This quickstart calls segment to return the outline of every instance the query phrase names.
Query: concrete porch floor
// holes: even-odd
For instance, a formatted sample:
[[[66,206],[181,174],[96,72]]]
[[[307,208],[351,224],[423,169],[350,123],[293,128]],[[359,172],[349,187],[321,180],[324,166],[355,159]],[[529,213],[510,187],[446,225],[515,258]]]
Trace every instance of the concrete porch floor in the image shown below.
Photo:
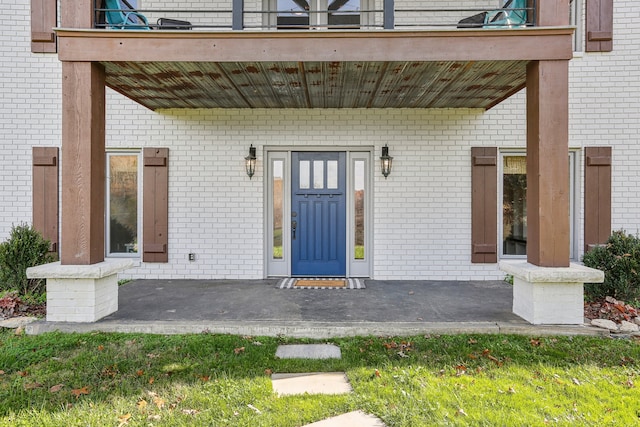
[[[34,322],[25,329],[27,333],[35,334],[56,330],[71,332],[106,331],[113,332],[136,332],[166,334],[208,332],[263,336],[284,335],[294,337],[324,338],[363,335],[409,335],[433,333],[512,333],[538,335],[547,334],[603,334],[599,330],[585,326],[533,326],[512,313],[512,286],[502,281],[397,281],[365,280],[366,289],[357,290],[335,289],[277,289],[278,279],[260,280],[136,280],[119,287],[119,311],[93,323]]]

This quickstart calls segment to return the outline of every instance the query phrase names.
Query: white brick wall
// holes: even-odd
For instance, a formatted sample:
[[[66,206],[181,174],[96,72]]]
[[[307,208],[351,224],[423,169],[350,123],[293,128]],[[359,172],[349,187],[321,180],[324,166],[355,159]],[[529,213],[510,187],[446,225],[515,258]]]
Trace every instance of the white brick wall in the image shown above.
[[[4,241],[8,235],[12,225],[31,221],[31,154],[32,146],[60,146],[60,130],[61,124],[60,111],[61,101],[59,85],[60,79],[60,66],[56,55],[47,54],[35,55],[30,52],[30,15],[29,2],[3,2],[4,22],[0,31],[0,241]]]
[[[525,91],[486,112],[475,110],[178,110],[152,112],[108,90],[107,147],[114,148],[170,147],[170,207],[169,264],[143,264],[127,273],[130,278],[262,278],[263,269],[264,146],[375,146],[374,159],[378,158],[381,146],[388,142],[395,163],[391,176],[386,180],[380,175],[377,161],[374,167],[374,278],[382,279],[482,280],[503,278],[496,265],[470,264],[470,146],[525,147]],[[592,145],[614,145],[613,229],[624,228],[634,233],[640,230],[640,148],[636,136],[640,134],[640,20],[640,3],[631,1],[615,2],[615,51],[607,54],[584,54],[571,61],[570,94],[570,145],[576,148]],[[21,3],[9,7],[0,35],[0,241],[7,237],[12,224],[31,220],[31,146],[60,146],[60,66],[56,55],[29,53],[29,5]],[[245,175],[243,160],[251,143],[258,148],[258,170],[252,181]],[[582,239],[582,207],[578,205],[577,239]],[[186,260],[189,252],[198,254],[195,263]]]

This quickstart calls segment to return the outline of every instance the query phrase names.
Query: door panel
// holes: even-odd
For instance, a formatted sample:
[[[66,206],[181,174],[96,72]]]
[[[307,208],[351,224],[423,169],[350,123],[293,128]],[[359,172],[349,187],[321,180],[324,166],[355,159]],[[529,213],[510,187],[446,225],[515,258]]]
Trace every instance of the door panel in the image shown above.
[[[293,152],[292,157],[292,207],[291,220],[292,276],[344,276],[346,272],[346,152]]]

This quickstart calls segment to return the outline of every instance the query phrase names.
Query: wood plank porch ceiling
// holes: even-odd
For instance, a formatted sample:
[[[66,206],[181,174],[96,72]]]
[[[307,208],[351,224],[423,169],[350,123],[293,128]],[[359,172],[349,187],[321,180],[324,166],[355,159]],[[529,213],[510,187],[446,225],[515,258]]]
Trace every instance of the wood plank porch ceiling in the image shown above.
[[[433,31],[349,31],[265,32],[121,31],[58,29],[59,57],[61,61],[88,61],[101,63],[105,67],[106,85],[152,110],[180,108],[490,108],[525,87],[527,63],[539,60],[569,60],[572,56],[572,28],[554,27],[511,30]]]
[[[502,61],[376,62],[234,62],[230,63],[210,62],[103,62],[106,72],[106,82],[108,86],[152,110],[172,108],[478,108],[487,109],[524,87],[527,61]]]

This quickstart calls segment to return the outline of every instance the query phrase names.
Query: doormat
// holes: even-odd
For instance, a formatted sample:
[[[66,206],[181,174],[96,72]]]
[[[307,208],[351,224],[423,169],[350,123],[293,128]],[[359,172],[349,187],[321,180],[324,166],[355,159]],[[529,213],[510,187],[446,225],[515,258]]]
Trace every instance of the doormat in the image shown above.
[[[318,285],[318,282],[320,282],[322,287],[346,287],[346,280],[342,279],[332,279],[324,280],[320,281],[312,279],[298,279],[294,284],[295,287],[313,287]]]
[[[365,289],[365,285],[363,279],[353,278],[346,279],[336,278],[285,278],[279,281],[278,286],[279,289]]]

